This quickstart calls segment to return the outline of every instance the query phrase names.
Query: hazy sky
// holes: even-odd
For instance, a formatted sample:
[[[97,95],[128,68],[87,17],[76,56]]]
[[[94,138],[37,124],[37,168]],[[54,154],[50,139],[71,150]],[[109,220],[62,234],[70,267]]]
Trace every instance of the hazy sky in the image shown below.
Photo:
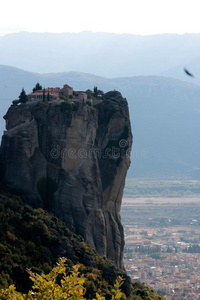
[[[175,33],[200,33],[200,0],[120,0],[59,0],[55,1],[49,0],[1,0],[0,7],[0,36],[12,32],[24,31],[47,32],[78,32],[86,30],[95,32],[99,31],[104,32],[127,33],[140,34]]]

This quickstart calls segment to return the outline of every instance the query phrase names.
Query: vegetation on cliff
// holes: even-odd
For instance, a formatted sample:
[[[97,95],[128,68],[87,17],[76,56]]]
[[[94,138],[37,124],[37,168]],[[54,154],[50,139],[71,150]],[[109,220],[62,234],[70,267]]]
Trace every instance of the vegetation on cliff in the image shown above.
[[[107,299],[111,299],[113,294],[112,290],[118,276],[124,277],[124,282],[121,288],[130,299],[164,299],[152,290],[141,284],[137,283],[130,285],[129,279],[125,273],[114,266],[112,262],[99,256],[96,252],[83,242],[82,237],[75,235],[68,229],[64,223],[49,214],[42,209],[34,209],[25,203],[17,196],[2,191],[0,195],[0,286],[6,294],[5,289],[14,284],[19,292],[28,292],[31,288],[31,283],[27,269],[31,269],[32,271],[37,273],[52,274],[52,268],[56,263],[59,257],[66,257],[66,277],[74,270],[74,264],[80,263],[79,271],[85,277],[83,287],[85,292],[84,296],[87,300],[94,298],[98,292]],[[44,281],[48,278],[49,275],[44,275]],[[125,299],[125,295],[120,294],[122,299]],[[10,293],[12,292],[13,287],[9,287]],[[7,299],[16,299],[14,298],[4,298]],[[0,299],[4,299],[2,295]]]
[[[8,289],[4,290],[0,290],[0,296],[2,300],[6,300],[10,298],[18,300],[51,299],[61,300],[66,299],[88,299],[84,297],[86,296],[87,291],[84,285],[87,279],[85,275],[84,277],[79,270],[82,267],[79,265],[74,265],[70,275],[66,275],[65,259],[61,257],[57,266],[52,269],[49,274],[45,275],[44,274],[40,275],[29,271],[30,277],[33,282],[32,290],[29,291],[28,294],[22,294],[15,291],[15,288],[12,284]],[[120,276],[114,285],[114,287],[111,291],[111,299],[113,300],[125,298],[125,294],[124,296],[119,287],[123,284],[123,280]],[[98,300],[105,300],[105,297],[101,295],[97,291],[95,299]]]

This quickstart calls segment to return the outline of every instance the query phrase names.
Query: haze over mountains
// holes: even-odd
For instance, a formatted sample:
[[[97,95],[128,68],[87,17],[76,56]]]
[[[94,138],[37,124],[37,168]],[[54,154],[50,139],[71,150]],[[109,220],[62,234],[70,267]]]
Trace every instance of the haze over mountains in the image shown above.
[[[161,75],[173,77],[180,79],[189,80],[182,71],[185,66],[192,69],[199,78],[195,83],[200,83],[200,34],[186,34],[182,35],[174,34],[164,34],[160,35],[144,36],[125,34],[99,33],[86,32],[76,33],[64,33],[60,34],[50,33],[32,33],[22,32],[20,33],[10,34],[0,37],[0,64],[9,65],[17,67],[34,72],[46,73],[49,72],[57,72],[74,71],[90,73],[106,77],[124,77],[146,75]]]
[[[200,168],[200,159],[199,155],[200,145],[200,87],[195,85],[170,78],[155,76],[140,76],[110,79],[89,74],[75,72],[44,74],[33,73],[7,66],[0,66],[0,98],[1,104],[0,115],[1,132],[4,127],[4,121],[2,117],[13,100],[17,98],[23,85],[27,93],[31,91],[36,82],[40,82],[44,87],[61,86],[66,83],[72,86],[76,90],[85,90],[97,86],[105,92],[111,90],[119,90],[128,100],[134,138],[132,157],[132,163],[129,172],[129,177],[137,177],[152,176],[165,178],[169,176],[173,176],[199,178]]]
[[[182,35],[172,34],[145,36],[122,34],[84,32],[80,33],[64,33],[60,34],[46,33],[33,33],[21,32],[0,37],[0,99],[1,103],[0,112],[0,128],[2,133],[4,126],[2,118],[13,99],[17,98],[23,86],[28,94],[38,81],[45,87],[52,86],[61,86],[66,83],[70,85],[76,90],[85,90],[97,86],[105,92],[111,90],[118,90],[128,99],[134,136],[134,146],[132,156],[132,163],[128,176],[187,176],[196,177],[200,176],[200,159],[199,155],[200,149],[200,86],[200,34],[186,34]],[[195,78],[191,78],[182,71],[185,66],[190,72],[194,73]]]

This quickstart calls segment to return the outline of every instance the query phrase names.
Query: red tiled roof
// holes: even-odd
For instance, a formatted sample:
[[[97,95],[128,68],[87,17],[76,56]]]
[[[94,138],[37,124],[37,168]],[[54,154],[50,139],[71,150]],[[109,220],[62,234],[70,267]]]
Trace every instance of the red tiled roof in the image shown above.
[[[37,92],[29,94],[27,95],[30,96],[40,96],[41,95],[42,97],[43,93],[44,92],[41,92],[37,91]]]
[[[46,95],[49,91],[49,95],[51,93],[59,93],[61,89],[58,87],[54,88],[45,88],[45,93]],[[36,96],[43,95],[44,89],[40,90],[37,90],[36,92],[28,94],[28,96]]]
[[[56,96],[56,92],[58,94],[59,92],[63,90],[63,88],[67,88],[73,90],[73,88],[66,84],[65,84],[62,89],[58,87],[54,88],[53,87],[45,88],[45,95],[47,95],[48,91],[51,96]],[[33,97],[42,96],[44,91],[44,89],[40,90],[38,90],[33,93],[28,94],[27,96],[29,97]]]

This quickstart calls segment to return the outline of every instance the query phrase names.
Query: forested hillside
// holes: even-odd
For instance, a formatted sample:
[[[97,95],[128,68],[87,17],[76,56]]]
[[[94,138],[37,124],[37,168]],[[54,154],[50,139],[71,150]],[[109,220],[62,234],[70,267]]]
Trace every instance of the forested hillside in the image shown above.
[[[23,203],[20,197],[1,190],[0,195],[0,288],[6,288],[11,284],[15,284],[18,291],[27,292],[31,287],[31,283],[27,269],[31,269],[33,272],[42,273],[40,272],[49,273],[60,257],[67,257],[66,265],[68,274],[72,270],[72,266],[78,263],[82,263],[81,271],[86,277],[86,281],[84,285],[87,289],[86,299],[90,299],[95,296],[97,291],[101,291],[102,294],[106,295],[106,299],[110,299],[111,295],[111,290],[118,275],[121,275],[125,280],[122,289],[131,299],[155,299],[159,300],[164,299],[158,295],[152,290],[139,283],[130,284],[130,280],[123,271],[116,268],[113,263],[101,257],[90,247],[84,243],[82,238],[73,233],[58,219],[50,215],[42,209],[35,209]]]

